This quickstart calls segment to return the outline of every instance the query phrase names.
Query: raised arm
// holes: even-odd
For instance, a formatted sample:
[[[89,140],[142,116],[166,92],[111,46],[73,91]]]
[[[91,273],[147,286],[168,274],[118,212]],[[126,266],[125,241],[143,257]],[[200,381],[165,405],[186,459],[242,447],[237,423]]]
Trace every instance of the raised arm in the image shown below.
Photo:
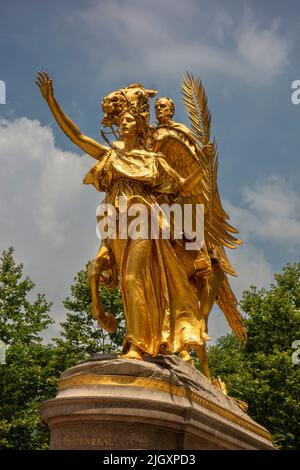
[[[63,111],[54,97],[52,81],[46,72],[38,72],[36,84],[39,86],[41,92],[58,124],[70,140],[88,154],[94,158],[98,159],[108,151],[108,147],[102,145],[96,141],[82,134],[79,128],[75,124]]]

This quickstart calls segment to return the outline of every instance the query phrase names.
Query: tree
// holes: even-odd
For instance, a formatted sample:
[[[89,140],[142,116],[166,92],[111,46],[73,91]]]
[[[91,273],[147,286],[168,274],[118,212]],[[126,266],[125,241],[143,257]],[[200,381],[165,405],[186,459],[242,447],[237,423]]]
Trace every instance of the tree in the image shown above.
[[[123,311],[123,306],[119,288],[112,290],[101,288],[100,291],[101,299],[105,309],[114,314],[119,323],[119,327],[117,332],[113,334],[108,334],[101,328],[98,325],[91,315],[92,302],[90,289],[88,284],[87,273],[87,268],[78,272],[74,279],[74,283],[71,287],[71,297],[67,297],[63,303],[67,311],[66,320],[61,323],[62,330],[60,338],[54,339],[57,365],[57,370],[61,372],[96,353],[106,353],[120,350],[125,330]]]
[[[74,283],[71,287],[71,297],[66,298],[64,305],[67,310],[67,320],[61,324],[62,328],[61,337],[54,339],[52,344],[46,345],[42,343],[41,332],[53,322],[48,313],[52,305],[39,293],[34,301],[28,301],[35,284],[27,277],[23,277],[23,264],[17,265],[13,258],[13,248],[2,253],[0,261],[0,338],[7,346],[5,364],[0,364],[0,384],[1,392],[0,415],[0,449],[47,449],[49,445],[49,433],[47,428],[40,424],[40,402],[55,397],[60,373],[73,365],[95,353],[115,351],[121,345],[124,329],[122,303],[119,288],[112,292],[101,288],[101,298],[106,309],[111,311],[119,321],[120,327],[116,334],[108,335],[99,327],[91,315],[91,296],[85,269],[76,274]]]
[[[268,290],[252,287],[244,293],[240,308],[246,313],[245,325],[248,332],[248,342],[245,349],[239,344],[238,340],[231,335],[222,338],[209,351],[209,362],[213,375],[223,377],[228,387],[229,395],[248,402],[249,406],[248,414],[255,420],[266,427],[272,434],[276,446],[282,449],[300,449],[299,437],[300,407],[299,397],[300,367],[292,362],[292,345],[294,341],[300,339],[300,263],[286,265],[281,274],[275,274],[275,282]]]
[[[51,349],[42,344],[40,333],[53,322],[48,314],[51,304],[47,302],[43,295],[38,294],[32,302],[28,298],[34,286],[33,282],[27,277],[23,279],[23,264],[17,265],[13,258],[13,248],[3,252],[0,261],[0,339],[6,343],[6,364],[0,364],[0,385],[1,391],[0,414],[0,449],[39,449],[47,447],[48,435],[47,429],[42,427],[40,423],[39,410],[40,402],[49,397],[53,392],[51,381],[47,382],[49,374],[47,369]]]

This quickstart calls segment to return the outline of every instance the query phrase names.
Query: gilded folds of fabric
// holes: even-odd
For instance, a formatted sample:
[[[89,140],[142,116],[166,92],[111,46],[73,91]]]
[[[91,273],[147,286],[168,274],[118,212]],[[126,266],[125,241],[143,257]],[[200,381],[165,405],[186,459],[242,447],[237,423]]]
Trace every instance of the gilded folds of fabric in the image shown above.
[[[161,239],[121,239],[118,235],[115,239],[104,240],[103,244],[112,255],[120,276],[120,284],[122,292],[127,330],[124,349],[131,343],[137,346],[150,355],[156,355],[161,351],[172,353],[188,347],[199,346],[204,342],[201,336],[205,327],[200,312],[196,296],[188,280],[186,273],[169,240]],[[176,194],[180,188],[178,179],[161,154],[138,150],[126,154],[120,146],[109,150],[103,158],[97,162],[84,179],[84,184],[93,184],[97,190],[106,192],[105,203],[111,203],[118,212],[120,196],[125,196],[129,202],[141,201],[145,206],[150,220],[152,204],[156,203],[155,194]]]

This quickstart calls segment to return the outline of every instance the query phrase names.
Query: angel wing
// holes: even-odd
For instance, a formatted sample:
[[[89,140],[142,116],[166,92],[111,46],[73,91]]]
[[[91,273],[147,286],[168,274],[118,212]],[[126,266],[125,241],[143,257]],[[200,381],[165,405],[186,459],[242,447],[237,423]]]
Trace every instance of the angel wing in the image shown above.
[[[231,289],[227,276],[226,276],[220,287],[217,294],[216,298],[216,302],[220,308],[223,312],[227,320],[230,327],[237,337],[245,344],[247,341],[247,333],[244,326],[242,316],[237,307],[238,303],[236,298]]]
[[[234,249],[243,242],[237,238],[238,230],[231,226],[229,222],[229,216],[223,208],[218,190],[217,183],[218,157],[215,139],[210,147],[210,152],[206,152],[205,148],[210,142],[210,136],[211,116],[208,108],[207,99],[204,88],[200,80],[195,80],[192,75],[187,75],[184,80],[182,89],[183,93],[183,100],[191,123],[192,131],[182,124],[171,121],[168,125],[159,126],[154,135],[156,143],[156,149],[162,152],[168,162],[181,176],[186,177],[193,173],[200,165],[205,176],[189,197],[181,197],[179,203],[184,204],[204,204],[205,215],[204,222],[206,244],[211,258],[215,258],[224,272],[235,276],[237,275],[229,260],[225,251],[225,247]],[[242,317],[237,307],[237,301],[230,287],[226,274],[215,300],[222,310],[233,332],[245,343],[247,334],[242,321]],[[188,255],[195,256],[195,252]]]
[[[192,132],[182,124],[173,122],[166,126],[162,126],[157,129],[154,136],[156,144],[156,149],[163,153],[170,166],[176,170],[182,177],[186,177],[196,170],[200,165],[205,172],[206,176],[204,180],[195,188],[189,196],[181,197],[179,202],[182,206],[185,204],[203,204],[205,213],[204,222],[205,239],[207,247],[212,257],[216,258],[224,271],[232,275],[236,274],[227,257],[224,247],[235,248],[240,241],[232,235],[239,232],[228,223],[229,216],[223,209],[221,204],[219,195],[216,184],[217,163],[213,162],[212,169],[209,166],[207,157],[197,142]],[[211,185],[210,181],[214,178],[214,188],[213,188],[215,200],[213,204],[210,204]],[[193,219],[197,213],[193,210]],[[197,222],[193,220],[194,225]]]

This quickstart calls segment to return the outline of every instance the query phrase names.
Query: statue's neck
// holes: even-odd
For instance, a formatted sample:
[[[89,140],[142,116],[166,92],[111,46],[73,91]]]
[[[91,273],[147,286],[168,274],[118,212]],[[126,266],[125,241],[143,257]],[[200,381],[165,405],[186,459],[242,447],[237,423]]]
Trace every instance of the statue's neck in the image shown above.
[[[126,136],[124,139],[124,148],[125,152],[130,152],[134,150],[138,150],[141,149],[140,143],[139,142],[137,136]]]

